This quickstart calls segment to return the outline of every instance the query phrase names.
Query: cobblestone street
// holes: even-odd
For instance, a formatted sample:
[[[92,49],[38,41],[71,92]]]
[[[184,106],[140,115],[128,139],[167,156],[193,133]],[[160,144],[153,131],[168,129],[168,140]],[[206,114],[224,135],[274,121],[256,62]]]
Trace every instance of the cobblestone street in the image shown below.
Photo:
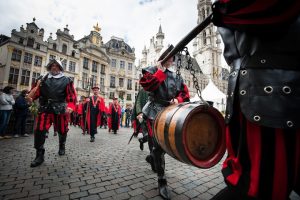
[[[144,151],[140,151],[138,142],[135,137],[131,143],[127,145],[132,129],[122,128],[117,135],[109,134],[106,129],[99,129],[94,143],[89,143],[89,136],[83,136],[79,128],[71,127],[68,135],[65,156],[58,156],[58,137],[53,136],[53,132],[50,132],[45,144],[45,161],[41,166],[34,168],[30,168],[30,163],[36,154],[33,148],[33,134],[29,137],[8,139],[4,139],[0,141],[1,150],[0,155],[0,199],[86,199],[161,199],[158,195],[156,174],[151,171],[150,166],[146,163],[145,158],[148,152],[147,145]],[[184,200],[185,199],[200,199],[204,200],[209,199],[221,189],[225,187],[220,171],[221,163],[210,169],[199,169],[195,167],[184,164],[166,155],[166,174],[172,199]]]

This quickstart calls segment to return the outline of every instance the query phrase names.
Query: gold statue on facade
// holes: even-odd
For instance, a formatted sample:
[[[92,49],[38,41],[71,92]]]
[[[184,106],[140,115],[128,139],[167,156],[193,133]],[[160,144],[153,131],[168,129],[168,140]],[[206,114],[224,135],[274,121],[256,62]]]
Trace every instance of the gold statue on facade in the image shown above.
[[[101,29],[98,24],[98,21],[97,23],[94,27],[93,25],[94,31],[99,32],[101,31]]]

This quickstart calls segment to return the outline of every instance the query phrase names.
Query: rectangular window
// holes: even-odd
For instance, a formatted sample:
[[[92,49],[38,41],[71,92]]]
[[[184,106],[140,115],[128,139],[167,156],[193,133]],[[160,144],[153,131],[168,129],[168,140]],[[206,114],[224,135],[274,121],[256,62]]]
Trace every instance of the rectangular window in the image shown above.
[[[31,64],[32,63],[32,59],[33,55],[29,53],[25,52],[24,59],[24,63]]]
[[[112,59],[111,61],[111,65],[112,67],[116,67],[116,59]]]
[[[23,38],[19,38],[19,44],[22,44],[23,46],[24,40]]]
[[[125,67],[125,62],[121,60],[120,63],[120,69],[124,69]]]
[[[125,99],[129,100],[133,100],[131,98],[131,94],[127,94],[127,98]]]
[[[110,92],[109,97],[109,99],[113,99],[114,97],[114,92]]]
[[[93,75],[91,75],[91,85],[93,86],[97,85],[97,76]]]
[[[49,58],[49,62],[54,59],[56,59],[56,56],[54,55],[50,55]]]
[[[21,80],[20,84],[22,85],[29,86],[30,75],[30,71],[28,70],[24,70],[23,68],[21,76]]]
[[[88,83],[88,78],[87,73],[83,73],[82,76],[82,87],[83,89],[87,89]]]
[[[101,74],[105,74],[105,65],[103,64],[101,64]]]
[[[123,78],[119,78],[119,87],[124,87],[124,79]]]
[[[138,84],[139,83],[135,82],[135,91],[138,91]]]
[[[132,63],[128,63],[128,70],[131,71],[132,71]]]
[[[36,82],[38,80],[36,79],[40,77],[40,73],[34,72],[33,71],[32,78],[32,84]]]
[[[132,80],[130,79],[128,79],[127,84],[127,90],[132,90]]]
[[[124,98],[125,92],[121,91],[120,93],[119,91],[119,98],[123,100]]]
[[[97,72],[98,66],[98,62],[94,61],[92,61],[92,72]]]
[[[83,59],[83,68],[88,69],[89,59],[85,57]]]
[[[102,76],[100,79],[100,86],[104,86],[104,78]]]
[[[20,63],[21,59],[22,51],[17,49],[13,49],[11,60],[15,61],[19,61]]]
[[[61,62],[64,70],[66,70],[67,62],[66,58],[65,60],[64,58]]]
[[[69,71],[71,72],[75,72],[76,68],[76,63],[72,61],[70,61],[69,64]]]
[[[16,84],[18,83],[19,69],[13,68],[11,66],[10,70],[8,83],[9,82],[11,84]]]
[[[32,38],[28,38],[27,42],[27,46],[32,47],[33,47],[34,43],[34,39]]]
[[[40,47],[40,44],[37,44],[36,46],[36,50],[37,48],[39,51]]]
[[[110,86],[111,88],[115,88],[115,78],[116,77],[112,76],[110,78]]]
[[[39,66],[39,68],[42,64],[42,57],[38,56],[36,56],[35,55],[34,66]]]

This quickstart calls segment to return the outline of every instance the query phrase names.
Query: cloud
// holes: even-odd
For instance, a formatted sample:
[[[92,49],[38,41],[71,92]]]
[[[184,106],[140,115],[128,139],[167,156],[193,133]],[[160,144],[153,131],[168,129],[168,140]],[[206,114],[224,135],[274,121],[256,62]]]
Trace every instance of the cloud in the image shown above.
[[[95,24],[98,22],[101,29],[101,33],[104,43],[108,42],[112,35],[123,38],[131,47],[135,47],[137,60],[141,57],[141,52],[145,45],[148,47],[150,38],[157,33],[160,23],[165,34],[165,46],[169,43],[175,44],[181,40],[197,23],[197,0],[190,0],[186,1],[178,0],[84,0],[42,0],[22,0],[22,4],[17,0],[9,0],[11,1],[0,0],[0,7],[1,19],[0,34],[10,35],[12,29],[19,29],[20,26],[32,22],[32,18],[35,17],[37,26],[45,29],[45,36],[44,40],[46,40],[52,31],[54,38],[57,29],[63,29],[67,23],[71,33],[77,40],[89,34]]]

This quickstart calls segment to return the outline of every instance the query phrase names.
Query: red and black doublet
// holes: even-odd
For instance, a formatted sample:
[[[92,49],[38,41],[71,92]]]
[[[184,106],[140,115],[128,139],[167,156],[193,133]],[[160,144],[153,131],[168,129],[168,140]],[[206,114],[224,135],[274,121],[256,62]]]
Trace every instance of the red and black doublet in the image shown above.
[[[64,135],[68,132],[68,118],[65,112],[67,107],[68,107],[74,110],[76,103],[76,92],[73,86],[73,82],[70,78],[63,76],[59,78],[48,78],[47,75],[41,79],[41,83],[33,99],[39,98],[39,111],[35,128],[35,131],[43,133],[48,132],[50,125],[54,123],[55,128],[57,132]]]
[[[225,119],[227,123],[226,133],[228,156],[224,162],[222,171],[229,190],[235,191],[236,199],[266,199],[287,200],[292,189],[300,194],[300,99],[299,87],[300,83],[300,62],[299,58],[300,52],[300,1],[251,1],[236,3],[242,7],[236,10],[230,9],[230,4],[235,1],[228,1],[228,11],[233,13],[221,17],[218,30],[221,35],[225,45],[224,56],[227,62],[231,67],[229,78],[227,106]],[[218,199],[224,199],[220,192]],[[267,10],[274,12],[261,12]],[[245,26],[247,22],[250,26]]]

